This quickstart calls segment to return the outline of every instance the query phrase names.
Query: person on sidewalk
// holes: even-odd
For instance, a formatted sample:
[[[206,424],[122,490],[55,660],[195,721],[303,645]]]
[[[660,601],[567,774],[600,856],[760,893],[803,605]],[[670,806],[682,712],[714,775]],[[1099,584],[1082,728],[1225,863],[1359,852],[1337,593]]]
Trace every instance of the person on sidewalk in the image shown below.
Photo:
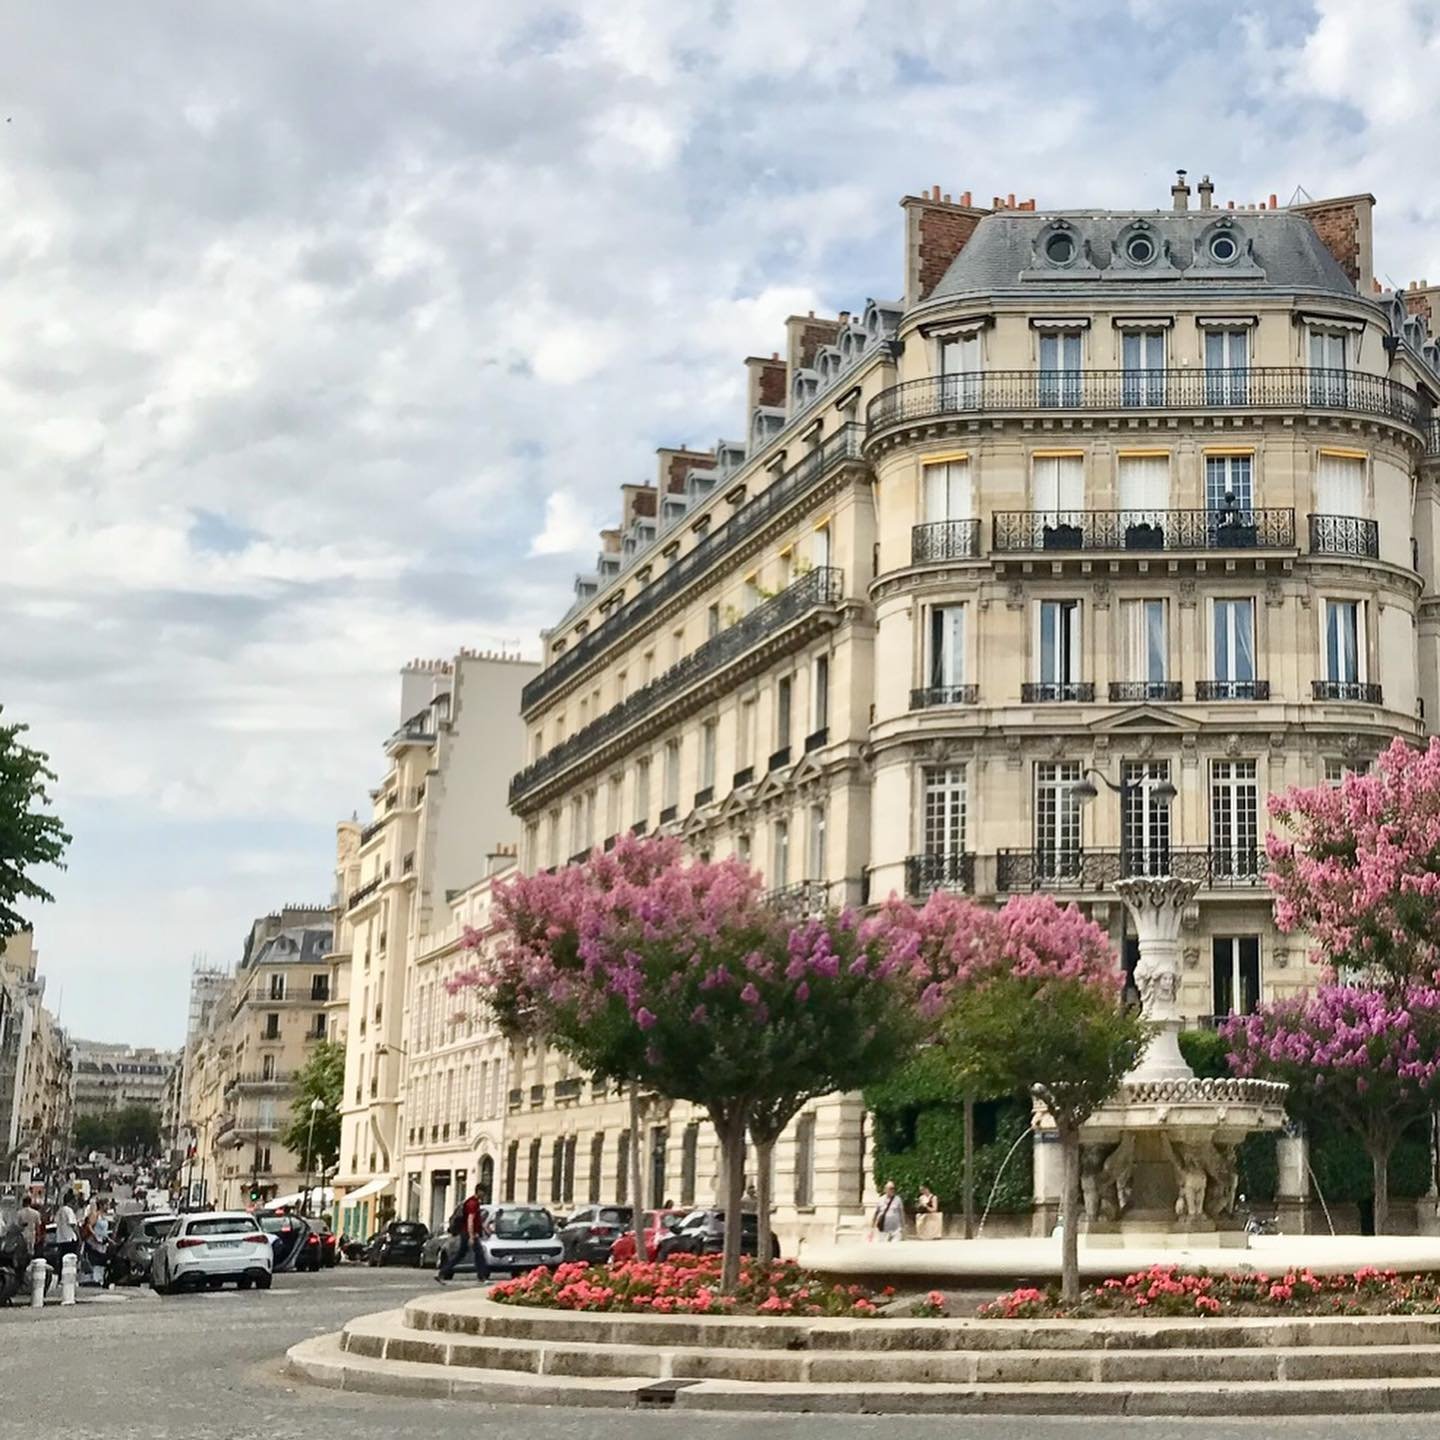
[[[882,1195],[876,1206],[872,1220],[872,1230],[879,1239],[888,1242],[896,1242],[902,1239],[905,1216],[903,1201],[896,1191],[895,1181],[886,1181]]]
[[[485,1219],[482,1212],[481,1199],[483,1184],[477,1184],[472,1195],[466,1199],[456,1219],[460,1223],[458,1232],[460,1243],[454,1254],[443,1259],[437,1270],[436,1278],[438,1282],[448,1282],[469,1249],[474,1251],[474,1263],[477,1282],[483,1283],[489,1279],[488,1265],[484,1244]]]
[[[79,1256],[80,1250],[80,1238],[75,1206],[78,1200],[73,1192],[66,1190],[54,1215],[57,1274],[66,1254]]]

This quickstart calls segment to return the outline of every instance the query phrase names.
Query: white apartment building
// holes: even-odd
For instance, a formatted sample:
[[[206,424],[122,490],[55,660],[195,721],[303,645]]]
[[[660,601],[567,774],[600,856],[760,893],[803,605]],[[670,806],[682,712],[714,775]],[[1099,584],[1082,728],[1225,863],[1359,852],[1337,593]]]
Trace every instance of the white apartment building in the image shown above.
[[[1165,210],[1040,210],[1029,202],[906,197],[904,295],[831,318],[793,317],[782,356],[749,359],[744,438],[701,451],[662,449],[655,485],[623,487],[623,517],[564,617],[544,637],[544,668],[523,690],[528,762],[510,783],[525,870],[559,865],[627,831],[679,834],[698,855],[740,855],[800,909],[956,888],[993,902],[1036,889],[1075,899],[1108,929],[1129,965],[1137,954],[1112,884],[1127,874],[1184,873],[1201,884],[1184,924],[1182,1005],[1197,1025],[1309,982],[1305,941],[1275,931],[1262,872],[1267,798],[1365,766],[1393,737],[1421,738],[1440,706],[1440,605],[1435,585],[1440,347],[1428,331],[1430,289],[1381,294],[1373,277],[1370,195],[1284,206],[1217,207],[1207,178],[1195,198],[1182,176]],[[551,1056],[513,1065],[500,1192],[562,1204],[622,1194],[623,1112]],[[812,1106],[777,1150],[781,1227],[825,1234],[869,1194],[865,1108],[853,1095]],[[685,1106],[646,1121],[648,1200],[703,1192],[714,1144]]]

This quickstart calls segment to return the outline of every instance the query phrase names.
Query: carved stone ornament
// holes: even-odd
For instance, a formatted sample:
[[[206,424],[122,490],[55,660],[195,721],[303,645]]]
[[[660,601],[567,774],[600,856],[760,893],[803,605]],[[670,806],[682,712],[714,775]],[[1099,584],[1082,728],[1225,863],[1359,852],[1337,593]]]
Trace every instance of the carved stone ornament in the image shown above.
[[[1018,769],[1022,762],[1022,738],[1016,735],[1005,736],[1005,744],[1007,755],[1007,764],[1009,768]]]
[[[1233,732],[1225,736],[1224,747],[1225,754],[1232,757],[1239,756],[1243,748],[1242,736],[1238,733]]]
[[[1266,581],[1265,596],[1267,606],[1274,608],[1281,606],[1285,600],[1280,580],[1272,578]]]
[[[1198,947],[1188,946],[1182,949],[1182,961],[1185,969],[1192,970],[1198,968],[1200,961],[1200,951]]]
[[[1019,611],[1024,609],[1024,592],[1022,583],[1018,580],[1013,580],[1008,584],[1006,600],[1007,609]]]
[[[1360,751],[1363,743],[1361,737],[1353,732],[1348,732],[1341,738],[1340,747],[1343,756],[1353,759]]]
[[[1094,582],[1091,588],[1094,607],[1098,609],[1109,609],[1111,594],[1111,586],[1109,581],[1101,579]]]
[[[1194,579],[1188,578],[1180,580],[1178,587],[1179,602],[1182,608],[1194,608],[1197,602],[1197,586]]]

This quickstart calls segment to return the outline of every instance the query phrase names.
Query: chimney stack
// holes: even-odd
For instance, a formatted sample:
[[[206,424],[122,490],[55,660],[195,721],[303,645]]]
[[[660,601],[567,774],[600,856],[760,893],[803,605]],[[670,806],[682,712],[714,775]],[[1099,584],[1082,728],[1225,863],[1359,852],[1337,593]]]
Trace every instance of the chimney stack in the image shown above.
[[[1183,169],[1177,169],[1177,181],[1172,185],[1171,190],[1173,209],[1178,212],[1188,211],[1188,200],[1191,192],[1185,178],[1187,172]]]
[[[1197,189],[1198,207],[1203,211],[1207,211],[1213,208],[1214,185],[1207,173],[1202,178],[1198,184]]]

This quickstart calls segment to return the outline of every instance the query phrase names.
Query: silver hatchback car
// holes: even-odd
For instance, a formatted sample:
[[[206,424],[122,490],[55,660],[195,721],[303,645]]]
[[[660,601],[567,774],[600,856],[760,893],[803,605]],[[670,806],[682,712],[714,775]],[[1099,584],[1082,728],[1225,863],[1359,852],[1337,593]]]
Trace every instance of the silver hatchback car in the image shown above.
[[[273,1259],[270,1238],[252,1215],[245,1212],[213,1212],[182,1216],[155,1249],[151,1262],[151,1288],[164,1295],[186,1288],[219,1289],[224,1283],[233,1282],[241,1289],[269,1289],[272,1282]]]

